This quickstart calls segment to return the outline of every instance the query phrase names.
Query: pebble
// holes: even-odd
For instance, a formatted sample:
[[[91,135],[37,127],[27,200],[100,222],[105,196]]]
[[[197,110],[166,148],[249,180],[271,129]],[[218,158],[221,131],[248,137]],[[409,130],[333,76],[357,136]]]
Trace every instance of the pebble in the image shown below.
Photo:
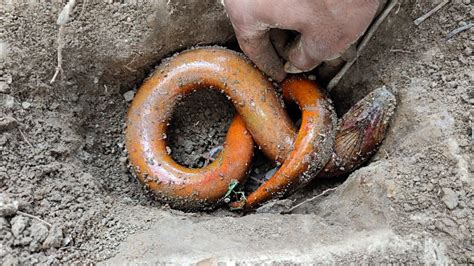
[[[7,217],[15,215],[19,207],[19,205],[18,201],[10,200],[12,199],[8,198],[4,195],[0,194],[0,217]]]
[[[133,100],[135,93],[133,90],[130,90],[123,94],[123,96],[125,100],[125,101],[129,102]]]
[[[3,97],[0,97],[0,104],[1,104],[6,108],[4,109],[9,109],[13,108],[15,102],[15,98],[9,95],[3,95]]]
[[[463,4],[468,5],[472,4],[471,3],[471,0],[463,0]]]
[[[127,165],[128,159],[126,156],[123,156],[119,158],[119,162],[124,165]]]
[[[16,215],[18,216],[13,217],[11,221],[11,230],[14,236],[18,238],[19,236],[20,238],[21,234],[26,228],[28,224],[28,218],[25,217],[21,215]]]
[[[54,248],[58,248],[62,246],[63,240],[63,234],[62,230],[59,225],[55,224],[51,227],[51,228],[47,237],[43,243],[43,249],[48,249],[54,247]]]
[[[464,55],[469,56],[471,56],[472,52],[472,49],[470,47],[466,47],[463,52],[464,52]]]
[[[25,101],[25,103],[24,101],[21,105],[23,109],[29,109],[31,107],[31,103]]]
[[[442,200],[445,204],[447,208],[451,210],[457,207],[458,205],[458,195],[452,189],[448,188],[443,188],[443,194]]]
[[[0,82],[0,93],[2,93],[6,94],[10,92],[10,88],[8,84],[5,82]]]

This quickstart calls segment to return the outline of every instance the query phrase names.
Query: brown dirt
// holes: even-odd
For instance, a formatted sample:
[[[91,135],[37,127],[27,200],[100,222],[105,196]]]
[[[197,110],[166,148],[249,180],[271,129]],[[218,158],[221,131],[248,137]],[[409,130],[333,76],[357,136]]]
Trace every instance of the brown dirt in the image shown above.
[[[218,1],[160,1],[150,4],[128,1],[89,1],[80,17],[84,1],[79,1],[71,22],[66,28],[66,46],[64,50],[64,76],[50,85],[56,62],[57,15],[63,6],[63,2],[21,4],[17,1],[0,5],[0,246],[0,261],[5,265],[41,263],[102,262],[231,262],[363,262],[474,263],[472,239],[474,228],[472,213],[474,202],[471,160],[473,135],[472,127],[473,29],[459,34],[447,42],[443,39],[448,32],[473,19],[474,11],[472,4],[453,1],[418,27],[411,22],[436,4],[407,1],[393,12],[340,86],[330,93],[340,113],[377,86],[386,85],[396,92],[399,105],[386,139],[371,163],[357,170],[346,179],[315,182],[290,200],[245,216],[220,209],[210,213],[183,213],[159,204],[128,172],[123,140],[124,117],[128,104],[122,94],[135,89],[161,59],[173,53],[198,44],[225,44],[232,40],[232,29]],[[174,159],[187,165],[200,166],[206,153],[221,142],[234,110],[221,95],[208,92],[201,92],[191,96],[177,109],[170,134]],[[293,214],[284,215],[273,213],[279,205],[292,205],[342,182],[337,189],[296,209]],[[259,162],[258,174],[272,166]]]

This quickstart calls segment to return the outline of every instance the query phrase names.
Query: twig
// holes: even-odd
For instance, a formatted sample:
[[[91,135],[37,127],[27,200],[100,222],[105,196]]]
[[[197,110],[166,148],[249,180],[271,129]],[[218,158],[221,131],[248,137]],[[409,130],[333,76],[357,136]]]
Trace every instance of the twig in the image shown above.
[[[34,219],[35,219],[45,224],[49,227],[51,228],[52,226],[53,225],[49,223],[42,219],[38,217],[21,211],[17,211],[18,214]]]
[[[390,52],[396,53],[400,53],[413,54],[413,52],[408,50],[398,49],[390,49]]]
[[[395,14],[398,14],[401,8],[401,3],[399,3],[396,11],[395,10]]]
[[[294,210],[298,208],[304,204],[305,204],[321,197],[328,193],[328,192],[333,191],[337,189],[337,187],[332,188],[328,189],[325,190],[321,193],[311,198],[307,199],[300,203],[283,212],[284,213],[290,213]]]
[[[464,31],[468,30],[474,26],[474,23],[472,22],[470,23],[468,23],[468,24],[455,29],[447,34],[445,38],[445,42],[446,41],[450,39],[456,35]]]
[[[50,84],[54,83],[59,73],[63,74],[62,61],[62,49],[65,47],[64,38],[65,25],[69,22],[70,16],[76,3],[76,0],[69,0],[67,4],[64,7],[59,15],[57,20],[57,24],[60,26],[59,29],[57,43],[58,43],[57,54],[57,65],[55,73],[52,78],[50,82]]]
[[[379,16],[369,29],[358,46],[356,56],[355,56],[343,66],[341,70],[332,78],[327,87],[327,90],[330,91],[337,86],[337,85],[350,68],[355,62],[359,57],[371,38],[377,30],[381,24],[387,17],[398,2],[398,0],[392,0],[385,9]]]
[[[20,134],[25,142],[33,149],[34,149],[34,146],[30,143],[26,137],[26,136],[19,127],[18,129],[20,133]]]
[[[64,47],[64,26],[60,26],[58,34],[57,43],[58,43],[57,54],[57,64],[55,73],[52,78],[50,82],[50,84],[54,83],[59,73],[61,73],[61,75],[63,75],[62,60],[62,50]]]
[[[87,5],[88,1],[89,0],[83,0],[83,3],[80,14],[77,19],[78,21],[81,17],[82,18],[83,15]]]
[[[451,1],[449,0],[445,0],[439,4],[427,13],[423,15],[415,20],[414,19],[414,24],[418,26],[419,25],[424,21],[434,14],[436,12],[442,8],[443,7]]]

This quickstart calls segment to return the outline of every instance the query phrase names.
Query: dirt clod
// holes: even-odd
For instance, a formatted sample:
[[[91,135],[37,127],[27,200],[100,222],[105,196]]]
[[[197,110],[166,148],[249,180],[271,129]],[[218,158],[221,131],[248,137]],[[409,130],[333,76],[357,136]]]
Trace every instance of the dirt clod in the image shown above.
[[[44,240],[43,244],[43,248],[46,249],[53,248],[51,247],[57,248],[61,247],[63,243],[63,233],[61,228],[60,225],[55,224],[50,228],[49,233],[46,239]]]
[[[443,194],[444,194],[442,199],[448,209],[452,210],[458,206],[458,195],[452,189],[448,188],[443,188]]]
[[[29,222],[29,219],[23,216],[19,215],[18,215],[11,219],[11,230],[13,234],[16,238],[21,238],[19,237],[23,234],[22,233],[26,228]]]
[[[49,231],[47,226],[42,223],[35,221],[30,228],[30,235],[36,242],[41,243],[48,237],[48,233]]]
[[[0,117],[0,132],[9,130],[15,128],[17,125],[17,120],[12,117],[8,117],[8,116],[6,117]]]
[[[18,201],[13,200],[2,193],[0,193],[0,217],[7,217],[15,215],[18,209],[19,205]]]

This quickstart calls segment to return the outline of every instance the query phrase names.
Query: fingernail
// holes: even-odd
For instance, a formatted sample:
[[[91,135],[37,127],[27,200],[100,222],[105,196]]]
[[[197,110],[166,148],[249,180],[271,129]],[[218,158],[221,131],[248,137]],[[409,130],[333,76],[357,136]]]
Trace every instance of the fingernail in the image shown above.
[[[293,65],[292,65],[289,61],[285,63],[284,68],[285,72],[293,74],[301,73],[305,71],[299,69]]]

